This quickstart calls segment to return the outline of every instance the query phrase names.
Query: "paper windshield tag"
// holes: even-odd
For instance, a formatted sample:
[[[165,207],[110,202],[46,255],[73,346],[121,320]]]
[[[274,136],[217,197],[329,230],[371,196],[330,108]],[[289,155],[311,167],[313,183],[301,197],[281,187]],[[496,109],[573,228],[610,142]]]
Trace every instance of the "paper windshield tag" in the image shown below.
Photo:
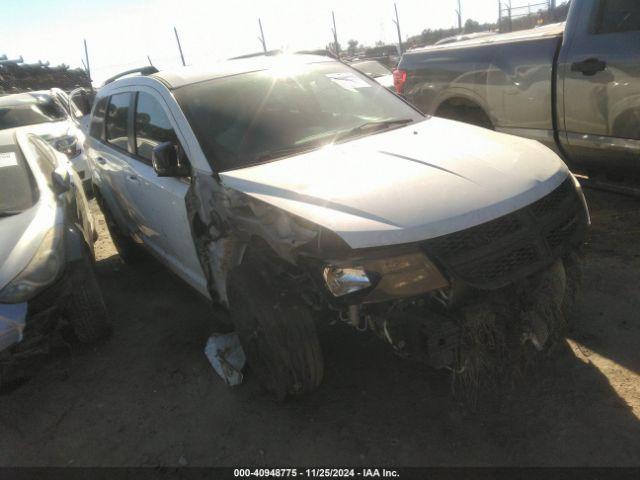
[[[5,153],[0,153],[0,168],[4,167],[17,166],[17,160],[16,156],[14,152],[3,152]]]
[[[343,88],[350,91],[355,92],[360,88],[370,88],[371,86],[366,82],[362,79],[352,73],[335,73],[325,75],[334,82]]]

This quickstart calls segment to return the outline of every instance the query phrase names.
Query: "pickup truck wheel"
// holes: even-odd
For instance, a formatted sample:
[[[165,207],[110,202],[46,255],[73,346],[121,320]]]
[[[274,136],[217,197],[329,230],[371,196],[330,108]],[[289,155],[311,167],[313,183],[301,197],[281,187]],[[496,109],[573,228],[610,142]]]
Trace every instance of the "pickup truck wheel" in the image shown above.
[[[452,120],[458,121],[493,130],[495,129],[490,119],[484,111],[480,107],[471,105],[457,105],[445,104],[438,109],[436,116]]]
[[[72,273],[70,278],[72,291],[66,306],[66,315],[75,335],[80,342],[89,344],[97,342],[109,336],[113,328],[109,322],[105,304],[91,264],[88,259],[84,259],[78,267]]]
[[[323,374],[323,359],[312,316],[308,308],[299,300],[286,295],[281,295],[264,272],[250,264],[243,264],[231,271],[228,278],[227,291],[232,319],[236,328],[249,365],[256,374],[261,384],[280,401],[288,395],[301,395],[315,390],[321,382]]]

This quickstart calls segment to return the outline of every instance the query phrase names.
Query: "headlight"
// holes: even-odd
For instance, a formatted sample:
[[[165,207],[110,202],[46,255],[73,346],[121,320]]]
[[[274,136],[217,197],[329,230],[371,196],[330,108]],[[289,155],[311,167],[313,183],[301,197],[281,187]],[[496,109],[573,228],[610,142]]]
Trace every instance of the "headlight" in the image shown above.
[[[386,257],[361,259],[358,266],[329,266],[324,269],[323,274],[327,287],[334,296],[340,297],[375,286],[363,302],[370,303],[380,302],[393,299],[415,297],[449,286],[449,282],[435,265],[421,251]]]
[[[329,290],[335,297],[340,297],[369,288],[372,284],[365,270],[361,267],[351,267],[347,268],[334,266],[324,268],[323,275],[324,279]]]
[[[24,270],[5,287],[0,292],[0,302],[5,303],[19,303],[27,300],[34,296],[41,290],[55,281],[61,271],[64,264],[64,250],[62,247],[62,229],[58,227],[54,227],[48,231],[36,253]]]
[[[70,159],[74,158],[80,154],[81,150],[79,146],[78,141],[76,137],[71,135],[65,135],[65,136],[55,139],[51,141],[55,149],[64,154]]]

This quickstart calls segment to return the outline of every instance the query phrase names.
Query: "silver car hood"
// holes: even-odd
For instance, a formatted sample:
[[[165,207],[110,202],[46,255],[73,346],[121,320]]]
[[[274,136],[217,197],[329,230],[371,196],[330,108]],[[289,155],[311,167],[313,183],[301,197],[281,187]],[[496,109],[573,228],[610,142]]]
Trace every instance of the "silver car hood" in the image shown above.
[[[256,166],[220,173],[224,185],[334,231],[354,249],[416,242],[469,228],[517,210],[548,194],[562,183],[569,174],[567,167],[554,152],[536,142],[442,119],[431,118],[426,121],[311,152]]]

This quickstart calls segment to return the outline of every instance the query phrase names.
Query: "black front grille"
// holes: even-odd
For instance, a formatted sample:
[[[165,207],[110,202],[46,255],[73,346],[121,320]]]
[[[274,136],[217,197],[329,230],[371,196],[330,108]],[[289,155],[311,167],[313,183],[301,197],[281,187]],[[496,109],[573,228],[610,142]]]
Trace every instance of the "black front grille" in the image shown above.
[[[518,218],[514,216],[505,216],[478,226],[448,236],[437,238],[431,241],[431,245],[442,255],[447,257],[454,256],[471,249],[476,249],[490,244],[497,239],[504,237],[519,230],[522,226]]]
[[[424,249],[454,276],[471,285],[481,288],[500,288],[510,283],[517,278],[521,278],[538,270],[543,265],[551,262],[580,237],[580,228],[586,226],[585,216],[571,179],[569,178],[550,194],[522,209],[484,224],[425,242]]]
[[[555,209],[560,208],[563,202],[570,197],[577,202],[577,197],[575,193],[575,189],[570,178],[568,180],[564,182],[556,189],[546,196],[527,207],[531,211],[535,217],[543,217]]]
[[[563,224],[548,232],[546,239],[551,249],[556,249],[560,247],[573,237],[579,227],[579,222],[577,218],[573,217]]]

